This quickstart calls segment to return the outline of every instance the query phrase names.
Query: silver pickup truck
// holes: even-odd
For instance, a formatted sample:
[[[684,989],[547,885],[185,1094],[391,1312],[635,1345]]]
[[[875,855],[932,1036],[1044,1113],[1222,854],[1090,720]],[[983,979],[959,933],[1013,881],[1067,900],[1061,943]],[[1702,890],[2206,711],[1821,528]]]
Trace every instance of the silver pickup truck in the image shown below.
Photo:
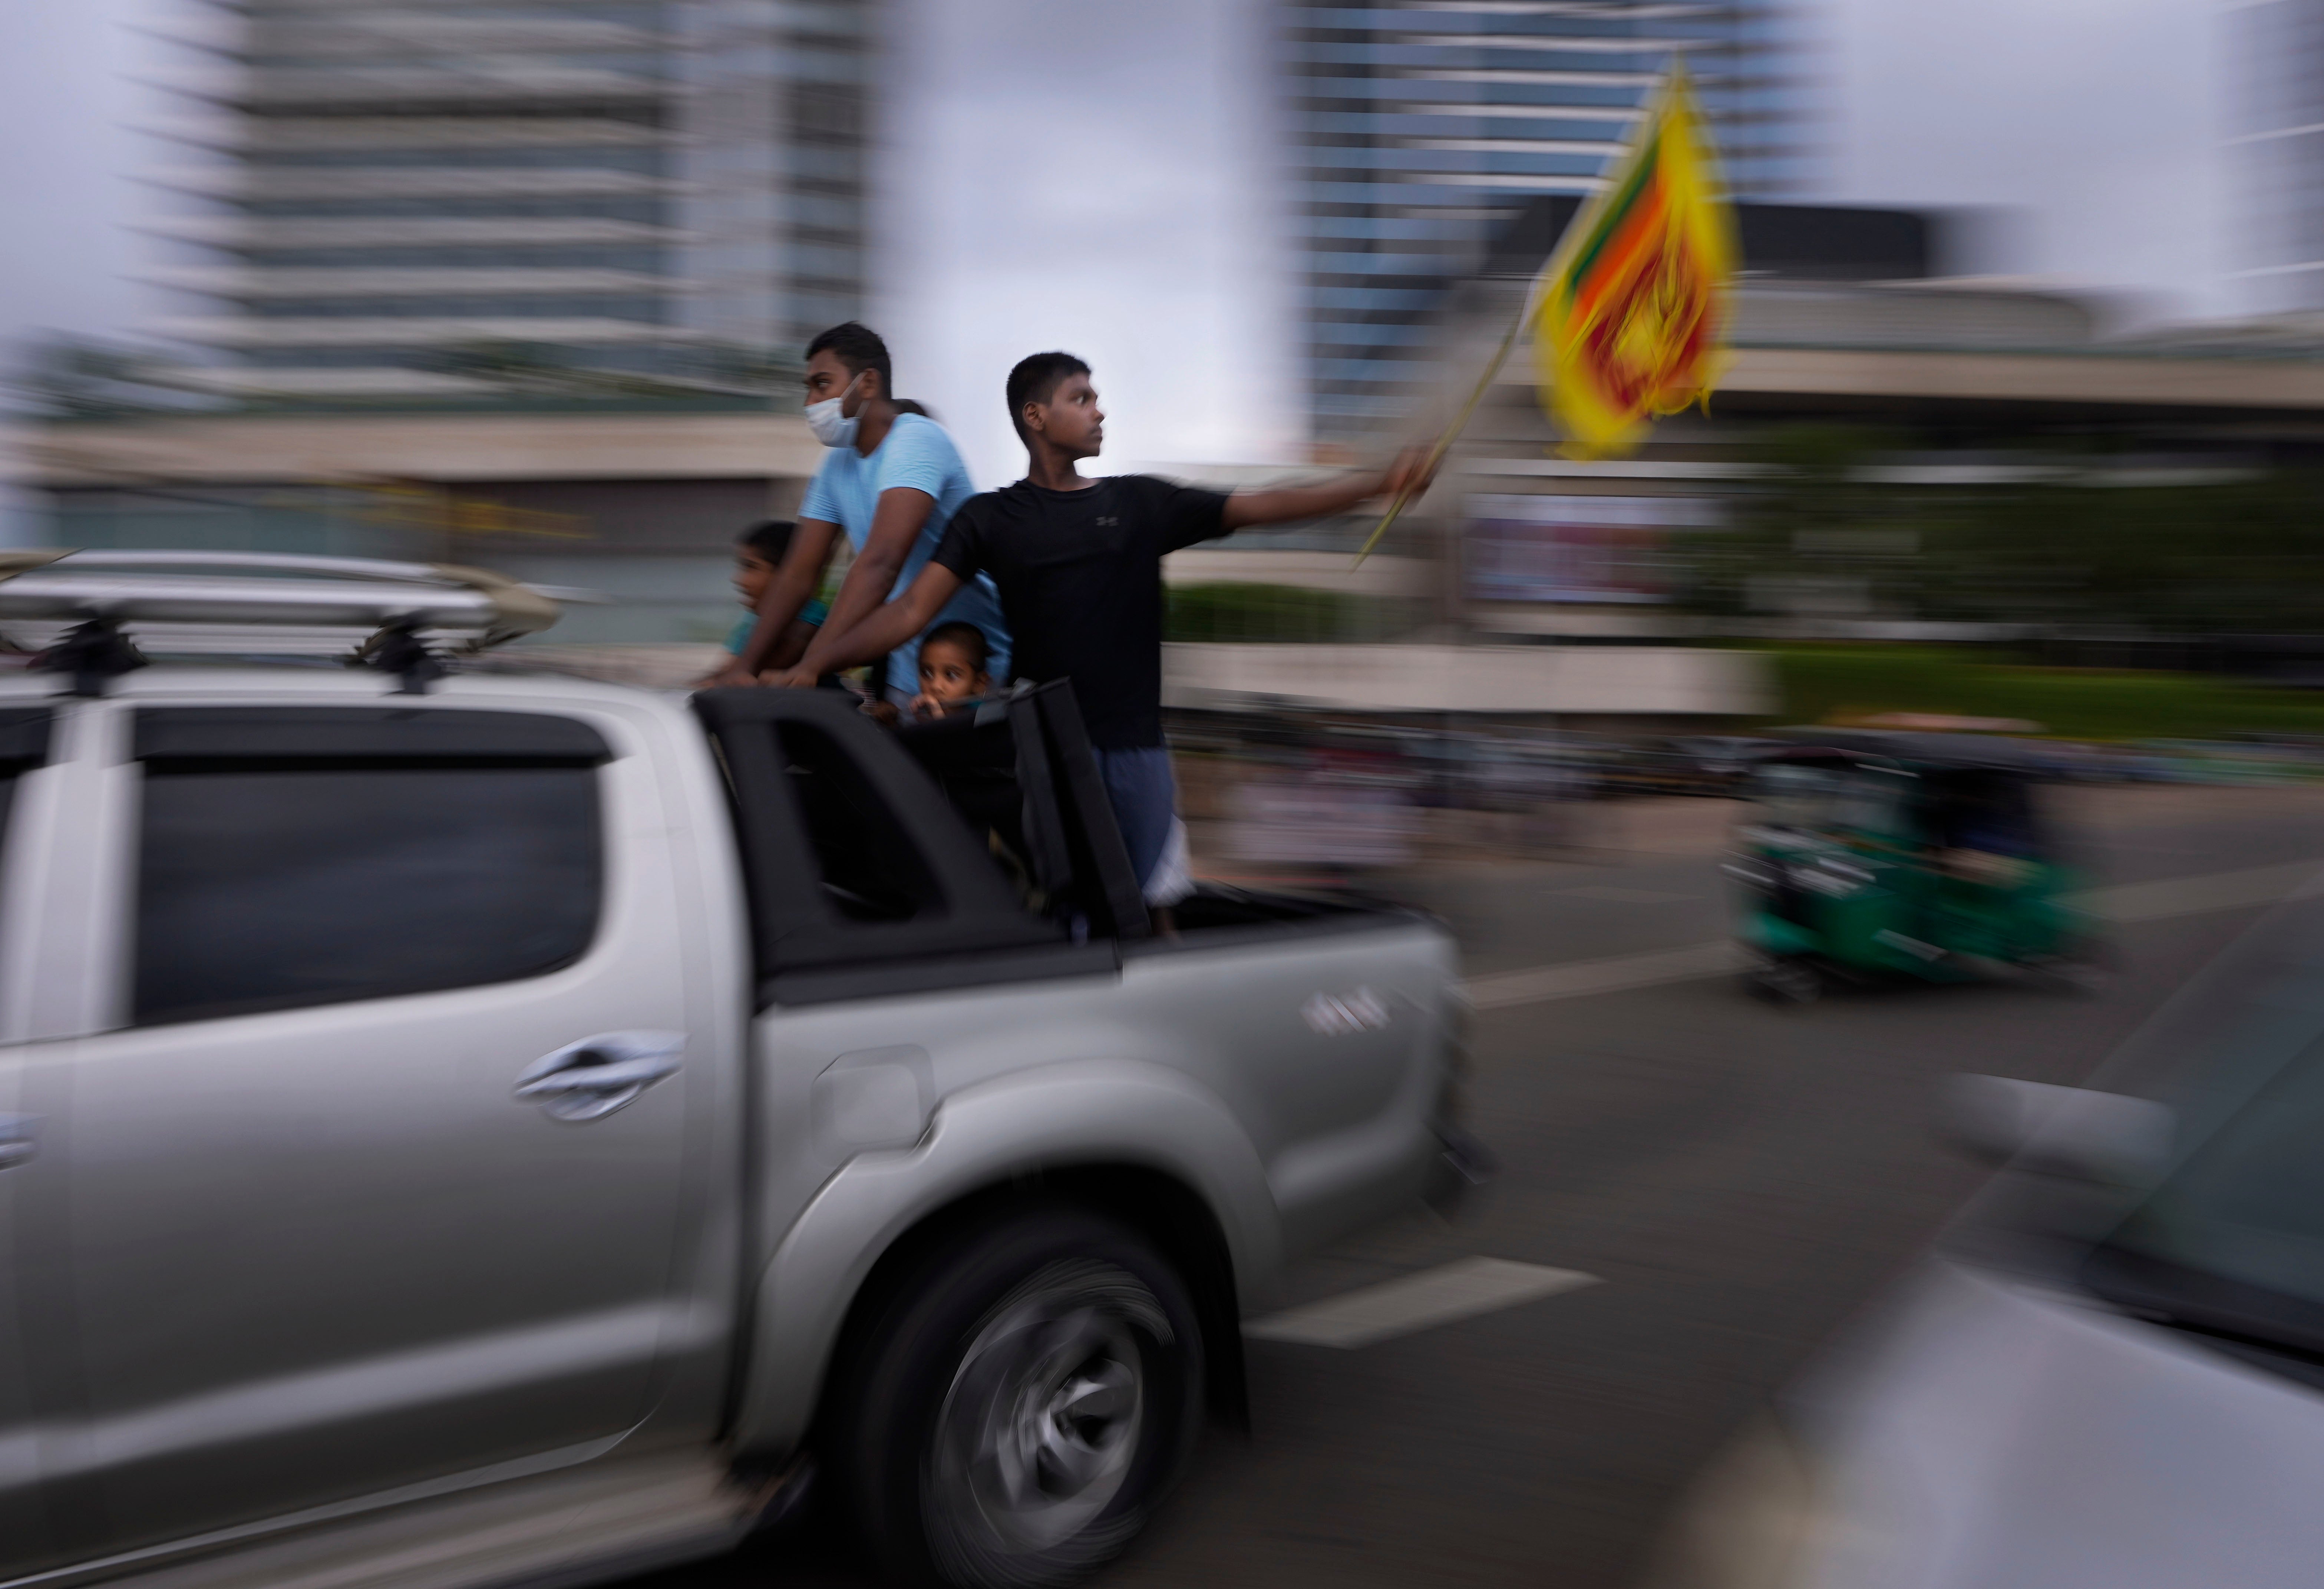
[[[1206,888],[1179,908],[1175,936],[1151,932],[1066,688],[1054,685],[902,734],[879,730],[835,691],[737,690],[681,697],[540,674],[439,671],[433,638],[511,596],[415,567],[179,558],[157,575],[87,554],[0,583],[0,617],[83,620],[0,697],[0,1583],[449,1588],[600,1580],[727,1548],[815,1488],[850,1512],[890,1571],[969,1585],[1059,1584],[1121,1549],[1174,1482],[1205,1416],[1240,1410],[1240,1318],[1270,1306],[1286,1261],[1404,1207],[1443,1174],[1462,997],[1448,936],[1402,910]],[[371,670],[142,659],[204,614],[382,624]]]

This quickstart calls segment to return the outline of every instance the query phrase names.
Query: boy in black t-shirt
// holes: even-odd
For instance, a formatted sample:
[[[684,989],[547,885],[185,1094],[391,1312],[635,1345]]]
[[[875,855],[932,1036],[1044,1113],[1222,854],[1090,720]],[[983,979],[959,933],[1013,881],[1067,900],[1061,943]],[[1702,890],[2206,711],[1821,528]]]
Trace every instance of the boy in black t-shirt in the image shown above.
[[[1015,641],[1014,674],[1037,682],[1070,677],[1134,867],[1155,906],[1169,904],[1152,889],[1173,834],[1175,791],[1160,718],[1161,557],[1247,525],[1319,518],[1406,486],[1425,490],[1425,452],[1408,450],[1390,469],[1314,486],[1220,494],[1142,476],[1084,478],[1075,466],[1102,451],[1103,418],[1087,365],[1069,354],[1045,352],[1020,361],[1008,378],[1010,417],[1028,452],[1028,476],[1014,485],[973,497],[956,512],[931,560],[907,592],[841,634],[825,626],[795,670],[776,682],[809,685],[818,674],[878,656],[915,634],[979,571],[991,576]]]

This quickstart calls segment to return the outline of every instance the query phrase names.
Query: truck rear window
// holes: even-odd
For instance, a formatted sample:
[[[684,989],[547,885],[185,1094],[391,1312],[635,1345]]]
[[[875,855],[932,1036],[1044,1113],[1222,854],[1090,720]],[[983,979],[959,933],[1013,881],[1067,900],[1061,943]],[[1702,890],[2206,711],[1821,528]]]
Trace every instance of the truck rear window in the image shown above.
[[[923,856],[918,841],[876,791],[860,768],[821,728],[807,724],[788,723],[778,729],[785,772],[797,797],[825,900],[845,919],[866,922],[900,922],[945,914],[947,901]]]

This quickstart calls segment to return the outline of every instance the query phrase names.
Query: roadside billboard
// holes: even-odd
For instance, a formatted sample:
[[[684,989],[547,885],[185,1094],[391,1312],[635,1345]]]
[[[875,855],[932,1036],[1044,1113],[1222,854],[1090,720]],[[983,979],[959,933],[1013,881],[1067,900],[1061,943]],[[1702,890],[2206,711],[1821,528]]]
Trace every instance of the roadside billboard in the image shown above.
[[[1670,600],[1674,558],[1670,541],[1674,529],[1719,523],[1719,503],[1704,497],[1515,494],[1471,496],[1466,500],[1468,531],[1464,540],[1467,595],[1472,601],[1654,605]]]

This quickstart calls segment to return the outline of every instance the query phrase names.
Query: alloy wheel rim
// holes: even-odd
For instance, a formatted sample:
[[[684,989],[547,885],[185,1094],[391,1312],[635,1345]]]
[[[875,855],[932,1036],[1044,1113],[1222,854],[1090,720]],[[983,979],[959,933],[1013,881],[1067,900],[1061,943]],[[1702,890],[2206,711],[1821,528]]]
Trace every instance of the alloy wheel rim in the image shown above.
[[[1050,1265],[1016,1289],[989,1313],[961,1360],[938,1416],[930,1462],[930,1520],[951,1554],[982,1560],[1034,1557],[1074,1543],[1098,1547],[1115,1530],[1102,1522],[1130,1475],[1152,1409],[1150,1343],[1168,1343],[1170,1328],[1149,1289],[1113,1264],[1080,1261]]]

